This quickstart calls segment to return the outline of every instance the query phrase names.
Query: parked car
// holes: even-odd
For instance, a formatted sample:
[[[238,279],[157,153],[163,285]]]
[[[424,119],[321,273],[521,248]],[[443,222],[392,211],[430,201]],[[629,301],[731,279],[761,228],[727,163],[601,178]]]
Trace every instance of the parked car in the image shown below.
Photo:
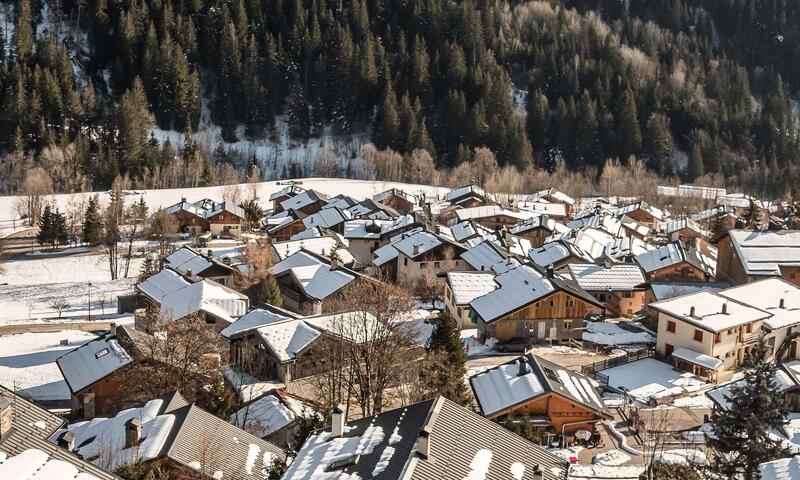
[[[527,339],[522,337],[512,338],[512,339],[505,342],[497,343],[495,346],[495,350],[499,352],[507,353],[514,352],[524,353],[533,346],[531,342]]]

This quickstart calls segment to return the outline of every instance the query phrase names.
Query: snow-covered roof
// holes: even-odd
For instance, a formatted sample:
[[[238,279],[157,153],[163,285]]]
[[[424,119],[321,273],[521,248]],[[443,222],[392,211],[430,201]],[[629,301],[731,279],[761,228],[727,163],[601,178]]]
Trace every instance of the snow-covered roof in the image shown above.
[[[500,425],[442,397],[428,400],[346,423],[343,435],[334,438],[329,428],[312,434],[302,447],[284,475],[282,480],[350,480],[371,478],[377,480],[484,479],[488,480],[530,478],[535,467],[541,468],[547,480],[566,480],[567,465],[565,461],[508,430]],[[428,456],[418,454],[420,446],[417,440],[423,429],[430,439]]]
[[[318,238],[323,236],[322,232],[319,227],[313,227],[301,231],[293,235],[288,239],[293,240],[301,240],[305,239]]]
[[[135,287],[141,292],[157,302],[161,302],[164,297],[188,286],[191,283],[185,279],[178,273],[168,268],[166,268],[144,280]]]
[[[298,400],[286,398],[286,401],[276,393],[262,396],[245,405],[230,416],[230,423],[250,432],[259,437],[264,438],[274,433],[295,421],[304,411],[313,412],[313,410]]]
[[[306,295],[313,298],[322,300],[339,290],[355,279],[355,275],[348,270],[340,268],[332,269],[329,263],[317,256],[304,250],[300,250],[274,265],[268,271],[273,275],[278,275],[288,272],[293,276]]]
[[[461,258],[467,262],[473,269],[480,271],[487,271],[491,270],[493,266],[506,260],[506,255],[491,241],[486,240],[473,247],[461,254]]]
[[[637,265],[629,264],[613,264],[608,267],[604,265],[584,264],[568,264],[569,271],[572,277],[581,288],[588,291],[627,291],[635,289],[639,287],[646,282],[645,278],[641,270]]]
[[[657,195],[664,196],[690,198],[697,198],[713,200],[720,196],[724,196],[727,194],[726,189],[722,188],[707,187],[691,185],[680,185],[676,186],[657,186]]]
[[[382,202],[388,198],[393,196],[397,196],[403,198],[407,201],[411,203],[416,205],[420,200],[414,195],[397,188],[393,188],[377,194],[373,196],[373,200],[377,202]]]
[[[482,197],[486,197],[486,193],[483,189],[476,185],[467,185],[452,190],[445,195],[445,201],[451,202],[455,201],[469,195],[474,195]]]
[[[679,319],[698,327],[715,333],[757,321],[766,319],[770,317],[770,313],[732,300],[719,294],[708,291],[700,291],[692,294],[677,297],[649,304],[651,307],[674,318]],[[694,308],[694,315],[690,314]]]
[[[422,255],[444,244],[446,240],[433,233],[420,229],[416,229],[393,239],[391,243],[385,246],[380,248],[374,252],[376,258],[372,261],[375,265],[380,266],[392,259],[398,256],[390,251],[393,249],[402,253],[407,257],[413,259]]]
[[[280,190],[271,194],[268,201],[273,201],[279,198],[296,195],[306,190],[301,186],[294,184],[289,185]]]
[[[519,223],[511,227],[510,230],[511,234],[517,235],[538,228],[542,228],[554,233],[564,233],[571,230],[567,226],[551,218],[547,215],[541,215],[539,216],[530,218]]]
[[[664,232],[668,235],[683,229],[688,228],[698,233],[703,233],[703,231],[699,224],[698,224],[693,220],[686,217],[675,219],[667,222],[664,226]]]
[[[658,270],[678,264],[685,261],[706,272],[713,276],[716,269],[716,260],[694,249],[688,250],[678,241],[676,241],[647,252],[637,255],[634,259],[642,268],[647,273],[651,273]]]
[[[213,265],[207,258],[188,247],[182,247],[164,258],[164,264],[173,269],[184,274],[191,272],[194,274],[198,274],[205,270]]]
[[[98,480],[98,477],[82,471],[72,462],[68,462],[60,459],[53,458],[45,451],[36,448],[32,448],[10,457],[0,450],[0,478],[7,480]]]
[[[281,362],[286,362],[294,360],[297,353],[302,351],[321,335],[320,331],[310,326],[302,319],[291,319],[272,323],[256,328],[257,336],[262,339],[269,348]]]
[[[742,386],[746,382],[746,378],[733,381],[720,385],[713,389],[705,393],[716,405],[725,410],[729,409],[731,405],[731,388],[734,386]],[[795,383],[791,376],[784,370],[779,368],[775,371],[774,382],[777,388],[778,392],[784,392],[789,389],[795,387]],[[748,375],[747,370],[744,375]]]
[[[470,383],[483,415],[492,416],[513,407],[534,399],[546,393],[556,393],[600,413],[607,415],[605,405],[594,383],[590,378],[559,366],[542,358],[528,354],[470,377]],[[522,366],[524,373],[520,375]]]
[[[535,213],[528,211],[516,211],[505,208],[499,205],[485,205],[481,206],[467,208],[463,208],[455,210],[456,215],[459,221],[462,221],[472,219],[478,219],[490,217],[505,216],[514,218],[522,221],[539,215],[539,213]]]
[[[639,210],[643,211],[648,214],[655,218],[656,220],[660,220],[664,217],[664,213],[659,209],[643,201],[617,208],[614,213],[616,215],[621,217],[622,216],[633,212]]]
[[[714,357],[695,351],[685,347],[678,347],[673,351],[672,356],[707,369],[714,370],[718,369],[723,363],[723,361]]]
[[[312,204],[318,200],[326,201],[328,197],[313,190],[306,190],[301,193],[286,199],[281,202],[281,207],[285,210],[296,210]]]
[[[332,251],[335,251],[342,263],[348,265],[354,262],[355,260],[347,248],[341,248],[338,239],[330,236],[324,236],[316,238],[311,238],[272,243],[278,261],[282,261],[301,250],[305,250],[323,256],[330,256]]]
[[[574,256],[582,260],[589,261],[591,260],[590,256],[575,245],[567,241],[556,241],[547,243],[538,248],[531,249],[528,253],[528,257],[537,265],[541,267],[546,267],[553,264],[556,264],[572,256]]]
[[[800,323],[800,288],[781,278],[770,278],[719,291],[717,294],[762,310],[772,315],[764,322],[771,329],[785,328]]]
[[[800,457],[796,456],[789,458],[785,458],[763,463],[759,465],[759,478],[762,480],[783,480],[800,478]]]
[[[450,228],[454,240],[460,242],[473,237],[480,236],[491,233],[492,232],[479,224],[477,224],[470,220],[466,220],[451,226]]]
[[[649,226],[643,223],[638,221],[627,215],[623,215],[620,219],[622,226],[628,230],[637,234],[644,237],[650,234],[651,230]]]
[[[446,274],[448,284],[453,294],[455,305],[466,305],[474,299],[495,290],[498,286],[494,280],[495,274],[492,272],[459,272],[451,271]]]
[[[606,254],[607,250],[613,247],[616,241],[616,237],[604,230],[592,227],[584,227],[577,232],[573,242],[579,249],[587,254],[590,259],[594,260],[602,258]]]
[[[227,212],[232,214],[241,219],[245,217],[244,210],[239,206],[231,202],[225,201],[223,202],[214,204],[205,214],[206,218],[209,218],[222,212]]]
[[[341,194],[329,199],[323,208],[339,208],[345,210],[359,203],[354,199],[346,195]]]
[[[202,311],[228,322],[233,322],[237,318],[245,314],[249,306],[249,301],[247,296],[207,279],[203,279],[202,281],[190,284],[179,290],[170,293],[164,296],[161,301],[160,310],[165,320],[170,321],[180,319],[197,312]]]
[[[404,215],[395,219],[387,220],[369,220],[363,219],[346,221],[344,227],[344,238],[377,239],[414,223],[413,215]]]
[[[666,299],[694,293],[701,290],[708,290],[714,292],[730,287],[728,283],[691,282],[684,283],[670,282],[651,282],[650,286],[656,301],[666,300]]]
[[[575,199],[564,193],[553,188],[549,188],[537,192],[526,197],[526,202],[536,202],[540,200],[549,198],[551,202],[556,201],[571,205],[575,205]]]
[[[534,213],[536,214],[560,217],[566,217],[567,213],[566,205],[562,203],[552,203],[544,201],[528,202],[530,201],[521,201],[516,204],[517,208],[522,211]]]
[[[348,211],[333,207],[334,208],[325,208],[302,219],[304,224],[308,228],[314,227],[331,228],[353,218],[353,214]]]
[[[119,343],[116,337],[108,333],[100,336],[96,339],[81,346],[58,358],[56,362],[71,392],[75,393],[91,385],[132,362],[132,358],[128,353]]]
[[[800,266],[800,230],[766,231],[730,230],[728,233],[736,253],[748,275],[780,275],[780,267],[795,267]]]
[[[296,314],[271,305],[262,305],[251,310],[231,324],[225,327],[220,333],[225,338],[231,339],[241,334],[263,326],[288,320],[299,318]]]

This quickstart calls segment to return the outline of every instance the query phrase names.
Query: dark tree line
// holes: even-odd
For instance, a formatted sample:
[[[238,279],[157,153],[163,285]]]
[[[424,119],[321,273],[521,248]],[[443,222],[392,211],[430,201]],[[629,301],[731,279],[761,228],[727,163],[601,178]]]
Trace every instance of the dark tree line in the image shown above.
[[[331,125],[335,134],[369,131],[376,146],[405,153],[424,148],[445,169],[463,161],[474,147],[490,147],[501,165],[552,168],[562,159],[572,168],[601,167],[607,158],[641,157],[661,176],[677,174],[690,181],[711,173],[751,189],[784,191],[797,174],[798,135],[790,97],[800,86],[799,6],[776,0],[672,0],[511,2],[496,0],[123,0],[60,0],[43,9],[43,0],[19,0],[14,3],[14,35],[5,39],[0,84],[0,146],[6,153],[6,170],[51,145],[72,146],[71,169],[88,177],[85,187],[106,188],[117,174],[127,174],[134,180],[165,170],[177,155],[185,165],[194,165],[194,184],[211,183],[224,155],[198,155],[191,141],[183,146],[162,145],[148,133],[154,127],[185,132],[197,131],[204,111],[228,142],[276,136],[275,119],[283,116],[294,139],[307,140]],[[18,169],[10,178],[12,190],[23,181]],[[89,81],[72,74],[79,67]]]

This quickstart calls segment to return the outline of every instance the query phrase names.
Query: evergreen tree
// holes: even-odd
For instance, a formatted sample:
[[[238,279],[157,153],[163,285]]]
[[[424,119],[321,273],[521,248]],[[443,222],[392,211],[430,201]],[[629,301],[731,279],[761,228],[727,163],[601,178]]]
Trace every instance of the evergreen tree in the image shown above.
[[[248,229],[252,231],[258,229],[264,216],[264,210],[258,202],[254,199],[250,199],[238,205],[243,210]]]
[[[251,287],[248,294],[252,305],[266,304],[281,308],[283,306],[280,288],[275,278],[271,275],[268,275],[258,283]]]
[[[790,455],[789,451],[783,446],[781,440],[773,436],[772,432],[779,430],[786,424],[789,407],[776,382],[775,375],[778,367],[767,359],[770,351],[763,340],[755,346],[747,357],[749,369],[743,380],[730,385],[729,408],[715,409],[710,419],[714,435],[709,436],[708,444],[720,453],[714,456],[714,471],[729,478],[758,479],[758,468],[759,464]]]
[[[13,38],[13,42],[16,55],[19,59],[24,59],[31,55],[33,47],[33,34],[31,10],[31,5],[30,0],[19,0],[17,4],[16,20],[14,25]]]
[[[92,245],[96,245],[102,242],[103,236],[103,225],[102,218],[99,206],[99,199],[97,195],[95,195],[89,198],[89,199],[86,211],[84,215],[84,220],[82,230],[82,238],[83,242]]]
[[[58,245],[66,244],[69,240],[69,236],[66,223],[66,218],[64,213],[57,210],[52,214],[52,224],[53,238],[51,243],[54,247]]]
[[[205,388],[200,390],[201,394],[199,400],[200,405],[203,409],[224,420],[228,421],[233,410],[233,394],[226,386],[221,375],[215,379]]]
[[[695,142],[692,147],[687,173],[689,180],[695,180],[704,175],[704,171],[703,154],[699,142]]]
[[[402,144],[402,139],[400,129],[400,122],[396,97],[392,88],[391,83],[387,81],[383,97],[382,107],[379,114],[380,119],[376,133],[376,145],[382,148],[388,147],[397,150],[401,150]]]
[[[471,398],[463,380],[466,373],[466,365],[467,357],[460,337],[460,333],[456,322],[446,310],[437,319],[432,333],[426,347],[428,353],[446,353],[446,363],[438,365],[435,372],[430,372],[432,386],[436,392],[462,405],[467,405]]]
[[[54,216],[51,208],[48,203],[44,208],[42,213],[38,221],[38,225],[37,242],[41,245],[52,245],[57,237],[54,221]]]
[[[635,99],[632,91],[628,88],[623,92],[619,102],[619,108],[617,116],[620,139],[620,145],[619,145],[621,156],[625,158],[638,152],[641,146],[642,140]]]

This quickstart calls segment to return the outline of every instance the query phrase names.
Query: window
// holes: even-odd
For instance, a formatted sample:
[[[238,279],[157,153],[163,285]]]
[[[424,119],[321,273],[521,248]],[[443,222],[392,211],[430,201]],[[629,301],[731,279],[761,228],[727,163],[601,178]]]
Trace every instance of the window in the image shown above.
[[[408,262],[408,258],[404,258],[404,266],[407,266]]]
[[[752,331],[752,324],[747,324],[746,327],[746,333],[751,333]]]
[[[426,262],[420,262],[420,269],[424,270],[428,267],[427,266]]]
[[[672,354],[674,350],[674,346],[670,344],[665,344],[665,355],[668,357]]]
[[[569,307],[573,307],[575,303],[573,298],[567,298],[566,301],[566,306]],[[552,306],[552,301],[551,304]]]
[[[564,320],[563,323],[563,329],[566,330],[571,330],[572,328],[572,320]]]
[[[668,321],[667,324],[667,331],[673,333],[675,333],[676,329],[676,323],[673,321]]]
[[[714,343],[720,343],[721,341],[721,332],[720,334],[719,332],[714,335]]]
[[[703,331],[698,329],[696,329],[694,333],[694,340],[698,342],[702,342],[703,340]]]
[[[98,359],[101,358],[109,353],[108,347],[103,349],[95,353],[95,357]]]
[[[436,269],[440,268],[440,263],[441,262],[437,261],[435,262],[434,263],[434,268]]]

